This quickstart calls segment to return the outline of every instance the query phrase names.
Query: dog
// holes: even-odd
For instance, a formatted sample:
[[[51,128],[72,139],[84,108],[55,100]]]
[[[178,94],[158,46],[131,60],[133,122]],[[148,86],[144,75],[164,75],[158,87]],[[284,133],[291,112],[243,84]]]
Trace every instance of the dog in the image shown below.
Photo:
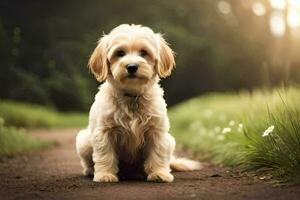
[[[89,60],[88,66],[98,81],[102,83],[90,110],[88,127],[77,134],[76,141],[76,149],[81,161],[84,176],[93,176],[94,182],[118,182],[120,178],[143,177],[149,181],[162,182],[171,182],[175,179],[171,173],[171,169],[177,171],[186,171],[197,170],[202,167],[199,162],[182,158],[176,158],[173,154],[175,147],[175,140],[169,132],[170,126],[165,101],[163,97],[164,92],[159,83],[160,78],[164,78],[170,75],[175,65],[174,53],[160,33],[155,33],[147,26],[122,24],[113,29],[109,34],[103,36],[99,41]]]

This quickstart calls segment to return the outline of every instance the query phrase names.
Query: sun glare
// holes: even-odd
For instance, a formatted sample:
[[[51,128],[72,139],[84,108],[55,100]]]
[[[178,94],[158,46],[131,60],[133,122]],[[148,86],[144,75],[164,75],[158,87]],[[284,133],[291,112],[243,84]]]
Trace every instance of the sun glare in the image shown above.
[[[256,1],[258,2],[253,3],[252,8],[253,13],[258,16],[262,16],[265,15],[266,11],[266,9],[264,5],[260,2]]]
[[[284,0],[270,0],[270,3],[273,8],[276,9],[282,10],[286,8],[286,1]]]
[[[299,10],[298,10],[295,8],[290,8],[287,18],[287,22],[290,27],[292,28],[296,28],[300,26],[300,14]]]
[[[274,36],[279,38],[280,37],[284,36],[286,30],[285,29],[285,25],[284,16],[282,12],[278,11],[273,11],[275,12],[272,12],[270,20],[270,27],[271,31]]]
[[[273,10],[270,17],[270,27],[272,34],[276,37],[280,37],[284,36],[286,30],[286,23],[291,29],[296,29],[300,27],[300,0],[269,0],[270,4],[273,9]],[[256,1],[253,5],[252,9],[253,13],[259,16],[257,3]],[[287,17],[283,14],[287,11]],[[255,4],[256,6],[257,8],[255,8]]]
[[[289,6],[300,9],[300,0],[288,0],[288,2]]]

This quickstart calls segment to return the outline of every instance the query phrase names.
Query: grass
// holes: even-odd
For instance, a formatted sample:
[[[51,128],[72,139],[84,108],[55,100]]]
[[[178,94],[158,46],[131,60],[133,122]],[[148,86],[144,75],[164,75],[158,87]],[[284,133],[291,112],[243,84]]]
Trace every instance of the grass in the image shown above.
[[[87,114],[73,113],[60,113],[52,109],[36,105],[22,103],[9,101],[0,100],[0,157],[14,155],[23,152],[30,151],[50,146],[54,144],[53,142],[43,141],[32,138],[26,132],[24,128],[28,129],[39,128],[55,128],[78,127],[82,127],[87,125],[88,118]]]
[[[288,88],[270,91],[258,90],[251,93],[244,91],[237,94],[230,93],[226,94],[212,94],[201,97],[195,98],[176,106],[170,110],[169,114],[171,122],[171,132],[183,146],[191,149],[198,153],[204,159],[208,159],[217,164],[223,164],[229,166],[238,166],[247,171],[255,172],[278,182],[283,183],[300,182],[300,89],[294,88]]]
[[[33,128],[54,128],[75,127],[79,127],[86,126],[88,118],[87,114],[73,113],[60,113],[52,109],[41,106],[21,103],[9,101],[0,100],[0,116],[4,119],[6,124],[18,127]]]
[[[50,142],[38,140],[33,139],[29,137],[24,129],[17,129],[14,127],[8,127],[4,126],[4,121],[1,117],[0,120],[0,157],[7,156],[11,156],[27,151],[31,151],[33,150],[47,147],[53,144],[53,142]]]

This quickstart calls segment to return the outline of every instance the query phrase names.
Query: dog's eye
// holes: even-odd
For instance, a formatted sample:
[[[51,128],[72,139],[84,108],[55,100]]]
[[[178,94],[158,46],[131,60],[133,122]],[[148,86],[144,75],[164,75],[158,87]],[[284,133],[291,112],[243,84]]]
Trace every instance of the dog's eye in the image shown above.
[[[143,57],[147,56],[148,54],[149,53],[145,50],[141,50],[140,52],[140,56]]]
[[[125,52],[122,50],[118,50],[116,53],[117,58],[118,57],[122,57],[125,56]]]

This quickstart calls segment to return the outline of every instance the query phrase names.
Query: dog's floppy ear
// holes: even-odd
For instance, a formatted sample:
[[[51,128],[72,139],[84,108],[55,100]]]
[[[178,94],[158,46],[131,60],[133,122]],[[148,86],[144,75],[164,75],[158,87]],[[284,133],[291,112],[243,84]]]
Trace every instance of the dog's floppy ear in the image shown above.
[[[108,37],[109,36],[105,35],[98,41],[98,44],[96,48],[94,50],[89,60],[88,65],[89,68],[92,72],[98,81],[101,82],[107,79],[108,71],[107,54]]]
[[[163,38],[161,34],[157,34],[157,38],[159,47],[159,55],[158,62],[156,66],[156,69],[159,76],[163,78],[168,76],[170,75],[172,70],[175,66],[174,52],[172,50],[169,46],[168,44]]]

